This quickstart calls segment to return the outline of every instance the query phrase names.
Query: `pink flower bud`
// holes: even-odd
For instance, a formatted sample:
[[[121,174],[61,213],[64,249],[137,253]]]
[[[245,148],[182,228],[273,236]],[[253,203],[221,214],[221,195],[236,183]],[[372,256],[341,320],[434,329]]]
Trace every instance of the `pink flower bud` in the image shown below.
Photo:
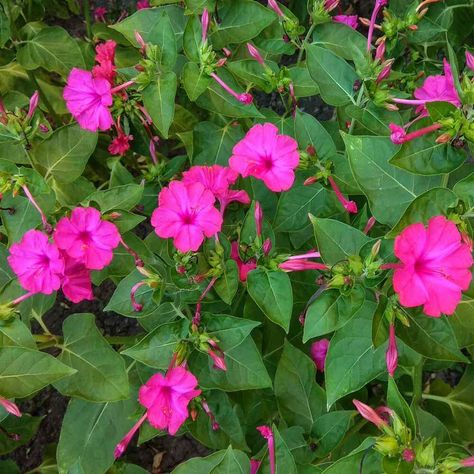
[[[376,80],[377,85],[378,84],[389,77],[390,76],[393,62],[393,60],[389,60],[391,61],[387,61],[386,65],[384,66],[382,70],[379,74]]]
[[[413,463],[416,457],[414,451],[410,449],[405,449],[402,454],[402,457],[404,461],[409,463]]]
[[[254,216],[257,236],[260,237],[262,234],[263,213],[263,212],[259,202],[257,201],[255,205]]]
[[[114,452],[114,458],[117,459],[121,457],[134,435],[146,419],[147,417],[147,413],[145,413],[131,429],[124,437],[116,446]]]
[[[389,333],[389,342],[386,354],[386,359],[387,371],[392,378],[394,374],[398,365],[398,354],[395,333],[395,328],[393,324],[390,324]]]
[[[1,406],[9,413],[17,417],[21,417],[22,415],[17,405],[13,402],[5,398],[1,397],[0,398],[0,406]]]
[[[365,227],[363,231],[365,235],[366,234],[367,235],[375,224],[376,222],[376,220],[373,216],[369,218]]]
[[[258,471],[262,462],[262,461],[251,459],[250,462],[250,474],[257,474]]]
[[[375,59],[379,61],[383,61],[384,59],[385,52],[386,48],[385,41],[381,41],[379,45],[377,46],[375,55]]]
[[[313,176],[308,178],[304,181],[303,185],[306,186],[314,184],[317,182],[317,178]]]
[[[257,48],[252,45],[251,43],[247,43],[247,48],[249,52],[249,53],[259,64],[263,66],[264,64],[264,60]]]
[[[335,9],[339,4],[339,0],[325,0],[324,7],[327,12],[329,12]]]
[[[277,2],[275,1],[277,0],[268,0],[268,6],[276,12],[279,17],[284,18],[284,15]]]
[[[207,41],[207,37],[209,25],[209,12],[206,7],[203,11],[201,18],[202,32],[202,43],[204,43]]]
[[[223,370],[221,371],[226,371],[227,369],[225,361],[225,356],[222,350],[214,340],[209,339],[207,343],[215,349],[208,348],[208,354],[212,359],[214,363],[212,368]]]
[[[391,123],[390,122],[389,126],[391,133],[390,137],[392,142],[395,144],[402,144],[405,142],[406,134],[405,129],[397,124]]]
[[[133,286],[131,290],[130,295],[131,302],[135,312],[141,312],[143,308],[143,305],[137,302],[136,299],[136,293],[138,289],[142,286],[146,285],[145,281],[140,281]]]
[[[242,93],[244,94],[240,94],[238,100],[245,105],[251,105],[253,102],[253,96],[249,93]]]
[[[29,103],[29,109],[26,118],[26,120],[30,120],[33,116],[38,105],[39,99],[39,92],[35,91],[33,95],[31,97]]]
[[[329,347],[330,341],[327,339],[322,339],[313,343],[311,346],[311,356],[317,368],[320,372],[324,372],[325,366],[325,361],[326,357]]]
[[[48,133],[49,131],[49,127],[43,124],[40,124],[39,126],[39,130],[43,133]]]
[[[146,44],[143,38],[139,32],[135,30],[134,34],[137,42],[140,47],[142,54],[146,51]]]
[[[342,194],[333,177],[329,175],[328,180],[337,198],[347,212],[356,214],[358,211],[357,205],[354,201],[350,201]]]
[[[474,456],[472,456],[467,458],[466,458],[460,461],[460,464],[464,467],[474,467]]]
[[[355,399],[354,398],[353,403],[361,416],[367,420],[372,423],[380,429],[386,426],[387,424],[371,407]]]
[[[232,56],[232,54],[231,50],[225,47],[222,50],[225,56],[228,58]]]
[[[465,54],[466,58],[466,64],[468,68],[474,71],[474,55],[468,51],[466,50]]]
[[[284,271],[289,272],[296,271],[317,270],[321,271],[322,270],[328,270],[327,265],[317,262],[310,261],[310,260],[301,259],[299,260],[288,260],[279,264],[279,268]]]
[[[264,242],[262,248],[265,255],[268,255],[270,252],[272,248],[272,243],[270,238],[267,238]]]

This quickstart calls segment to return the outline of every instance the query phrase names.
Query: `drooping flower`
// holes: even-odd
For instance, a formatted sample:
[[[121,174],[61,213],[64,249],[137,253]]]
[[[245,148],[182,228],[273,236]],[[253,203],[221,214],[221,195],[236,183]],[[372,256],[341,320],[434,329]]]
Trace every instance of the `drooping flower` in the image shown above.
[[[188,184],[177,181],[172,181],[167,188],[163,188],[159,195],[158,206],[153,213],[151,221],[157,235],[162,238],[174,238],[174,245],[180,252],[197,251],[201,245],[205,237],[210,237],[220,231],[223,220],[221,214],[214,206],[215,196],[199,182]]]
[[[35,91],[31,97],[29,103],[29,108],[27,113],[26,120],[30,120],[33,116],[35,112],[38,105],[39,99],[39,91]]]
[[[279,17],[284,18],[284,15],[276,0],[268,0],[268,6],[276,12]]]
[[[325,366],[325,362],[330,342],[328,339],[322,339],[315,342],[311,345],[311,356],[317,368],[320,372],[324,372]]]
[[[138,10],[150,8],[151,7],[149,1],[150,0],[138,0],[136,5],[136,9]]]
[[[212,339],[209,339],[208,342],[209,346],[208,350],[208,354],[213,361],[213,368],[218,369],[225,371],[227,370],[225,359],[225,354],[218,344]]]
[[[353,403],[361,416],[367,420],[372,423],[380,429],[387,426],[387,422],[380,417],[374,409],[367,405],[355,399],[354,398]]]
[[[65,264],[64,273],[61,287],[64,294],[68,299],[74,303],[78,303],[84,300],[93,300],[94,296],[92,290],[92,286],[90,272],[84,265],[84,264],[72,258],[64,252],[63,256]]]
[[[168,431],[170,435],[175,435],[176,433],[189,416],[188,409],[189,402],[200,394],[202,390],[196,389],[198,382],[195,376],[183,367],[178,366],[168,370],[164,377],[160,372],[154,375],[139,389],[139,401],[147,410],[147,419],[154,428]]]
[[[22,415],[21,411],[15,403],[7,399],[0,396],[0,406],[4,408],[7,412],[17,417],[21,417]]]
[[[275,454],[274,436],[272,430],[269,426],[258,426],[257,429],[260,432],[261,436],[267,440],[269,456],[270,474],[276,474],[276,468],[275,461],[276,463]]]
[[[114,63],[115,57],[116,42],[112,40],[108,40],[103,43],[99,43],[96,47],[96,53],[95,60],[98,64],[93,67],[92,72],[94,78],[100,78],[108,80],[112,85],[116,76],[116,67]]]
[[[402,233],[395,239],[394,252],[401,262],[394,272],[393,281],[394,290],[398,295],[401,304],[406,307],[414,307],[422,305],[424,313],[429,316],[438,317],[443,313],[448,315],[453,314],[462,296],[462,291],[467,290],[471,281],[471,274],[470,269],[474,263],[469,246],[463,242],[461,234],[454,223],[448,220],[443,216],[437,216],[430,219],[427,228],[421,223],[413,224],[404,229]]]
[[[378,14],[382,8],[388,4],[388,0],[376,0],[374,8],[371,17],[369,27],[367,42],[367,51],[370,51],[372,46],[372,42],[373,34]]]
[[[254,58],[260,65],[264,66],[265,64],[264,60],[257,48],[250,43],[247,43],[247,47],[248,51],[252,58]]]
[[[257,474],[258,471],[262,462],[263,461],[252,459],[250,461],[250,474]]]
[[[253,176],[263,181],[269,189],[275,192],[286,191],[292,187],[295,177],[294,171],[299,162],[298,144],[293,138],[285,135],[280,135],[276,126],[270,123],[254,125],[242,140],[234,146],[232,155],[229,161],[229,166],[244,177]]]
[[[133,139],[133,135],[127,135],[120,130],[117,136],[113,139],[108,148],[108,151],[113,155],[118,155],[123,156],[130,148],[130,143]]]
[[[466,62],[466,66],[473,71],[474,71],[474,55],[467,50],[465,52]]]
[[[113,249],[119,245],[121,238],[117,228],[114,223],[101,219],[101,214],[97,209],[89,207],[87,208],[77,207],[72,212],[70,217],[64,217],[58,222],[54,234],[54,239],[58,247],[63,250],[71,257],[84,265],[87,269],[96,270],[101,270],[110,263],[113,257]]]
[[[228,204],[234,201],[237,201],[243,204],[249,204],[251,200],[245,191],[228,189],[238,180],[238,174],[230,168],[217,165],[212,166],[193,166],[188,171],[184,172],[182,182],[186,184],[191,184],[197,182],[201,183],[207,189],[213,193],[215,197],[219,202],[220,206],[221,214],[223,214]]]
[[[106,21],[105,15],[108,13],[107,9],[104,7],[98,7],[94,9],[94,18],[95,22],[101,22],[105,23]]]
[[[231,252],[230,256],[237,264],[239,272],[239,280],[244,283],[247,279],[247,276],[249,272],[257,268],[257,265],[255,259],[251,259],[246,262],[242,261],[239,254],[239,244],[234,241],[231,245]]]
[[[388,347],[386,353],[386,359],[387,371],[392,378],[394,374],[398,365],[398,353],[396,340],[395,333],[395,327],[393,323],[391,323],[389,329],[389,342]]]
[[[358,25],[358,16],[356,15],[337,15],[332,18],[334,22],[342,23],[350,27],[350,28],[357,29]]]
[[[25,233],[20,241],[12,245],[10,249],[10,254],[7,260],[11,268],[17,276],[22,287],[30,292],[37,293],[50,294],[59,289],[61,285],[61,281],[64,270],[64,261],[56,245],[50,242],[48,237],[45,233],[35,230],[30,230]]]
[[[221,87],[234,97],[240,102],[245,105],[249,105],[253,103],[253,96],[249,93],[239,93],[233,90],[223,79],[219,77],[216,73],[212,72],[210,75]],[[224,62],[225,64],[225,59]]]
[[[348,200],[341,192],[337,184],[332,176],[328,176],[328,181],[332,188],[337,198],[347,212],[356,214],[358,212],[358,208],[356,203],[357,202]]]
[[[94,78],[91,72],[75,68],[73,68],[70,73],[63,94],[68,110],[78,122],[81,128],[91,131],[104,130],[109,130],[113,123],[113,119],[109,108],[113,102],[111,86],[108,80],[101,78]]]
[[[395,144],[402,144],[411,141],[420,137],[431,133],[438,130],[442,127],[440,123],[435,123],[429,126],[422,128],[410,133],[407,133],[404,127],[391,123],[389,126],[391,133],[390,137],[392,142]],[[450,138],[448,135],[448,139]]]

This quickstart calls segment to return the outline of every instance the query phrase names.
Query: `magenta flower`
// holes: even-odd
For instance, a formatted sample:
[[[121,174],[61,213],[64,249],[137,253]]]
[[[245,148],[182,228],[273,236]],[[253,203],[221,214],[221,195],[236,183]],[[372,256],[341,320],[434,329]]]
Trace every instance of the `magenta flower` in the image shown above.
[[[268,0],[268,6],[276,12],[279,17],[284,18],[284,15],[276,0]]]
[[[96,53],[95,60],[98,64],[93,67],[92,72],[93,77],[97,79],[100,78],[105,79],[112,85],[114,82],[116,75],[116,67],[114,63],[115,57],[116,42],[112,40],[107,40],[106,42],[98,44],[96,47]]]
[[[374,409],[367,405],[355,399],[354,398],[353,403],[361,416],[370,422],[374,424],[377,428],[381,429],[387,426],[387,422],[380,417]]]
[[[342,23],[350,27],[350,28],[357,29],[358,25],[358,16],[356,15],[337,15],[333,17],[333,21],[335,22]]]
[[[398,353],[396,340],[395,333],[395,327],[393,323],[389,326],[389,342],[388,347],[386,353],[386,359],[387,371],[392,378],[394,374],[398,365]]]
[[[28,291],[36,293],[50,294],[59,289],[61,285],[61,281],[64,270],[64,261],[56,245],[49,242],[49,238],[45,233],[35,230],[29,230],[23,236],[20,242],[13,244],[10,249],[10,254],[8,258],[9,265],[17,276],[22,287]]]
[[[395,144],[402,144],[411,141],[420,137],[438,130],[442,127],[440,124],[436,123],[426,127],[422,128],[410,133],[406,133],[405,128],[395,124],[391,123],[389,126],[391,133],[390,137],[392,142]]]
[[[311,356],[317,368],[320,372],[324,372],[325,366],[325,362],[330,342],[328,339],[322,339],[315,342],[311,345],[310,353],[311,351]]]
[[[108,150],[112,155],[116,155],[123,156],[130,148],[130,143],[133,139],[133,135],[127,135],[121,130],[119,130],[118,135],[113,139],[108,148]]]
[[[107,9],[104,7],[98,7],[94,9],[94,20],[97,22],[104,22],[105,24],[106,20],[105,16],[108,12]]]
[[[29,108],[27,113],[26,120],[30,120],[33,116],[35,112],[38,105],[39,99],[39,92],[35,91],[31,97],[29,103]]]
[[[275,453],[274,436],[272,431],[269,426],[258,426],[257,429],[263,437],[267,440],[269,455],[270,470],[270,474],[276,474],[275,457]]]
[[[239,272],[239,280],[244,283],[247,279],[247,276],[249,272],[257,268],[257,265],[255,259],[251,259],[246,262],[242,261],[239,254],[239,244],[234,241],[231,245],[231,252],[230,256],[237,264]]]
[[[470,457],[464,459],[460,461],[460,464],[464,467],[474,467],[474,456],[470,456]]]
[[[209,12],[207,8],[206,7],[203,11],[201,18],[202,37],[201,39],[203,44],[206,43],[209,26],[209,22],[210,18],[209,16]]]
[[[270,123],[253,125],[244,138],[234,146],[232,155],[229,161],[229,166],[244,177],[253,176],[263,181],[269,189],[275,192],[286,191],[292,187],[295,177],[295,170],[299,162],[298,144],[293,138],[286,135],[280,135],[276,126]]]
[[[250,201],[248,194],[244,191],[228,189],[238,180],[238,174],[230,168],[217,165],[212,166],[193,166],[188,171],[184,172],[182,182],[186,184],[192,184],[198,182],[214,194],[215,198],[219,201],[221,214],[223,214],[228,204],[234,201],[249,205]]]
[[[221,230],[223,220],[221,214],[214,206],[215,196],[200,183],[187,184],[177,181],[171,181],[168,187],[162,189],[159,195],[158,206],[153,213],[151,221],[158,236],[162,238],[174,238],[174,245],[180,252],[197,251],[201,245],[205,237],[210,237]]]
[[[411,449],[404,449],[403,454],[402,452],[402,457],[405,462],[412,463],[416,459],[416,455],[414,451]]]
[[[138,10],[150,8],[150,5],[149,0],[138,0],[136,5],[136,9]]]
[[[372,46],[372,42],[373,34],[378,14],[382,8],[388,4],[388,0],[376,0],[374,8],[371,17],[369,27],[367,42],[367,51],[370,51]]]
[[[328,176],[328,181],[332,188],[337,198],[341,204],[347,212],[356,214],[358,212],[358,208],[356,203],[357,202],[348,200],[341,192],[337,184],[332,176]]]
[[[15,403],[7,399],[0,396],[0,406],[2,406],[5,410],[7,412],[17,417],[21,417],[22,415],[21,411]]]
[[[262,462],[263,461],[252,459],[250,461],[250,474],[257,474],[258,471]]]
[[[115,52],[117,44],[114,40],[108,40],[104,42],[97,44],[95,50],[96,52],[95,61],[99,63],[103,63],[108,61],[113,63],[115,59]]]
[[[466,61],[466,66],[473,71],[474,71],[474,55],[468,51],[466,49],[465,53]]]
[[[68,109],[73,116],[82,128],[90,131],[105,130],[109,130],[113,123],[112,115],[109,109],[113,102],[111,86],[108,80],[101,78],[94,78],[91,72],[75,68],[73,68],[68,78],[66,87],[64,88],[63,95]]]
[[[74,303],[78,303],[84,300],[93,300],[94,296],[92,290],[92,286],[90,272],[84,265],[84,264],[72,258],[64,252],[63,256],[65,264],[64,274],[61,287],[64,294],[68,299]]]
[[[85,265],[86,268],[92,270],[101,270],[111,262],[113,257],[113,249],[119,245],[121,238],[116,226],[112,223],[101,219],[101,214],[97,209],[89,207],[87,208],[77,207],[72,212],[70,217],[63,217],[57,224],[54,234],[54,239],[57,246],[72,258]]]
[[[250,55],[253,58],[261,65],[264,66],[265,64],[264,60],[257,48],[250,43],[247,43],[247,48]]]
[[[253,96],[249,93],[239,93],[232,89],[224,80],[219,77],[216,73],[212,72],[210,75],[221,87],[234,97],[240,102],[245,105],[251,105],[253,101]],[[222,64],[222,66],[225,62],[225,57]]]
[[[175,435],[176,433],[189,416],[188,409],[189,402],[200,394],[202,390],[196,389],[198,382],[196,378],[193,374],[182,367],[175,367],[168,370],[164,377],[160,372],[154,375],[139,389],[139,401],[147,410],[147,418],[149,422],[154,428],[168,431],[170,435]]]
[[[254,217],[256,230],[256,234],[259,238],[262,234],[263,220],[263,211],[261,206],[258,200],[255,204],[254,213]]]
[[[462,296],[461,292],[468,289],[472,277],[470,272],[473,262],[470,246],[462,241],[462,237],[455,224],[442,216],[437,216],[430,219],[427,228],[421,223],[411,224],[395,239],[394,252],[401,262],[394,272],[393,281],[394,290],[398,295],[401,304],[406,307],[414,307],[422,305],[424,313],[429,316],[438,317],[443,313],[448,315],[453,314]]]

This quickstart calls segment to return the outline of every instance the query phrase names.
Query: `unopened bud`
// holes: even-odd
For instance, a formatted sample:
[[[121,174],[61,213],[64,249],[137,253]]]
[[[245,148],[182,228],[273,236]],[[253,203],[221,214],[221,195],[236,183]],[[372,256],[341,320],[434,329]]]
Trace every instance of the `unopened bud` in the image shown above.
[[[436,139],[436,143],[438,144],[441,144],[449,142],[451,140],[451,136],[448,132],[442,134]]]

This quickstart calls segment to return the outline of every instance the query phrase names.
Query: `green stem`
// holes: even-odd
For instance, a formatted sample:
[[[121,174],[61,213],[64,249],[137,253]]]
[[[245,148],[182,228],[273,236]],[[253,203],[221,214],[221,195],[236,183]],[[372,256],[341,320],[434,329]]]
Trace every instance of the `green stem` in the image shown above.
[[[92,36],[91,13],[90,2],[89,0],[83,0],[83,4],[84,14],[86,25],[86,33],[88,38],[91,40]]]
[[[443,175],[441,182],[441,187],[446,188],[447,188],[449,179],[449,173],[447,173]]]
[[[312,34],[313,33],[316,26],[315,24],[312,24],[309,29],[304,39],[299,52],[297,62],[297,66],[299,66],[301,62],[304,50],[307,43],[310,38],[311,38]]]
[[[413,394],[412,405],[419,405],[422,399],[423,393],[423,382],[422,378],[423,374],[423,361],[413,367],[412,381],[413,383]]]
[[[52,117],[56,124],[60,123],[60,120],[58,116],[54,110],[46,95],[43,91],[36,78],[33,71],[27,71],[28,76],[30,80],[34,85],[34,86],[39,93],[42,101],[43,101],[49,113]]]

